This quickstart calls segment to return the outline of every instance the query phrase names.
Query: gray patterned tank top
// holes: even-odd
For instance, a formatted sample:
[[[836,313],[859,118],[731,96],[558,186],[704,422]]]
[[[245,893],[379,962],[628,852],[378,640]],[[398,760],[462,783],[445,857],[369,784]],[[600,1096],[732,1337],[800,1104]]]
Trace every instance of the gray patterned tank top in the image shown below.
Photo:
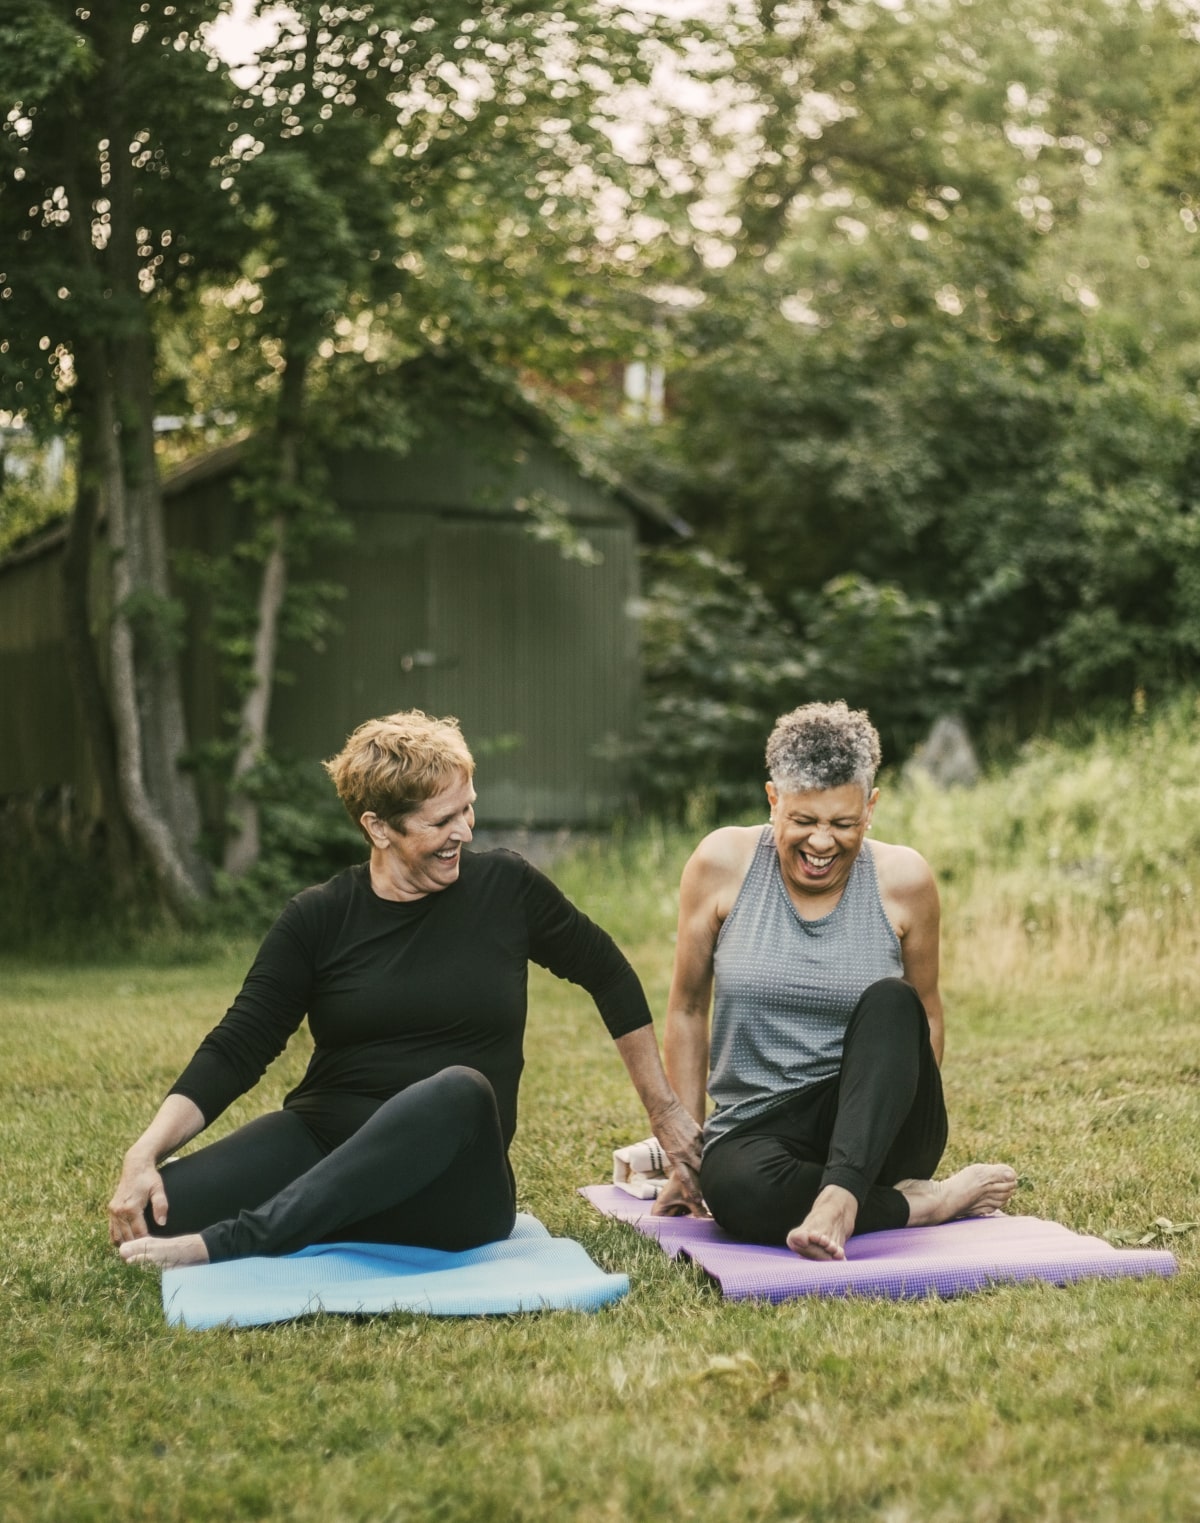
[[[764,825],[749,871],[718,936],[714,959],[715,992],[708,1088],[716,1107],[705,1126],[705,1147],[733,1128],[762,1115],[799,1092],[833,1076],[839,1069],[845,1027],[861,994],[876,980],[903,975],[900,942],[883,909],[870,842],[864,842],[838,904],[827,916],[807,921],[798,914],[783,882],[772,830]]]

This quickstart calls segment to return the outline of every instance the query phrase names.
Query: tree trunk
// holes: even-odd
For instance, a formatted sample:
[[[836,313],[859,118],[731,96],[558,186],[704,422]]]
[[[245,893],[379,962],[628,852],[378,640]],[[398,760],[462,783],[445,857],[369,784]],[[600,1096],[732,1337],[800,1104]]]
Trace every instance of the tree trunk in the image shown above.
[[[101,460],[94,412],[79,408],[79,445],[77,494],[61,565],[64,597],[64,637],[69,675],[78,713],[96,775],[105,830],[105,847],[113,890],[119,899],[128,899],[134,888],[134,843],[122,801],[117,770],[116,742],[92,630],[90,577],[100,499]]]
[[[148,685],[140,682],[134,634],[129,613],[137,586],[137,548],[130,530],[115,402],[107,371],[97,392],[97,414],[101,438],[103,495],[107,508],[113,606],[110,627],[110,699],[115,724],[118,780],[122,801],[132,828],[170,905],[179,915],[189,916],[202,894],[202,883],[193,872],[182,847],[148,792],[143,765],[143,733],[139,687]]]
[[[260,580],[250,686],[243,700],[239,720],[239,746],[231,776],[228,815],[230,830],[223,858],[224,869],[233,876],[241,876],[257,862],[261,848],[259,803],[245,790],[246,779],[266,753],[278,638],[279,619],[287,586],[287,514],[279,508],[271,518],[270,547]],[[299,480],[304,397],[308,365],[308,355],[291,352],[282,378],[276,425],[277,487],[284,503]]]
[[[110,225],[105,258],[109,307],[102,337],[90,349],[95,373],[86,379],[95,409],[101,497],[107,509],[112,590],[110,694],[117,741],[117,776],[127,818],[174,910],[187,915],[208,889],[208,873],[197,852],[200,818],[194,780],[180,769],[186,738],[173,620],[177,611],[170,594],[161,497],[154,454],[153,342],[146,299],[142,291],[133,168],[128,152],[114,151],[110,159]],[[126,62],[130,26],[115,6],[100,26],[113,144],[130,142]]]
[[[261,846],[259,802],[246,791],[246,780],[265,754],[280,612],[286,590],[287,568],[285,544],[286,522],[283,513],[276,513],[271,522],[271,547],[263,567],[259,591],[250,688],[243,699],[239,719],[239,747],[231,775],[227,818],[229,830],[223,857],[224,871],[234,876],[244,875],[258,861]]]
[[[179,767],[188,743],[179,672],[180,612],[170,587],[161,495],[154,452],[150,345],[148,333],[130,335],[115,344],[113,374],[126,518],[126,553],[131,559],[137,614],[133,621],[139,721],[144,772],[148,794],[172,831],[189,871],[200,886],[204,877],[195,854],[202,822],[193,778]]]

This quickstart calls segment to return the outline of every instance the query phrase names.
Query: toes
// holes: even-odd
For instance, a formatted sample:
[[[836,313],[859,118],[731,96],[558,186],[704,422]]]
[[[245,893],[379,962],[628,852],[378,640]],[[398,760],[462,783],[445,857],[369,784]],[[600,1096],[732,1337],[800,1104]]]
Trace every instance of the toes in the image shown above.
[[[795,1231],[788,1235],[786,1242],[788,1248],[799,1256],[815,1261],[841,1260],[845,1258],[844,1250],[835,1240],[819,1232],[805,1232]]]

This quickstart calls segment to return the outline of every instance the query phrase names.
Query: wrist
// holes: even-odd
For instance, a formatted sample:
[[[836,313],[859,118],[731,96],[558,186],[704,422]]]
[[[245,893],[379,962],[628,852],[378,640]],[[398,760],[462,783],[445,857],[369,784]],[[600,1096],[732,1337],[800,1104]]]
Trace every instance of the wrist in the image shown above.
[[[675,1093],[669,1093],[661,1097],[656,1097],[653,1103],[646,1105],[647,1114],[652,1123],[662,1120],[675,1120],[682,1109],[681,1103]]]
[[[155,1168],[158,1161],[159,1153],[152,1143],[148,1143],[143,1139],[139,1139],[126,1152],[124,1161],[126,1166],[138,1168],[146,1167]]]
[[[650,1117],[652,1127],[661,1142],[669,1139],[677,1142],[684,1137],[690,1144],[700,1133],[700,1125],[683,1104],[677,1099]]]

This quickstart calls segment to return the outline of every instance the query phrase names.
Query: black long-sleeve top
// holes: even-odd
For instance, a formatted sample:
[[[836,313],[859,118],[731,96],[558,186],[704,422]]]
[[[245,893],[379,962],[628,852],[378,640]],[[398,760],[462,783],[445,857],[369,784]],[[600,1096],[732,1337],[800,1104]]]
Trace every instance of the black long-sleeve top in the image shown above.
[[[366,863],[293,897],[268,933],[233,1005],[202,1043],[171,1091],[192,1099],[209,1123],[257,1081],[307,1015],[315,1049],[306,1072],[283,1104],[301,1116],[321,1143],[331,1149],[353,1133],[382,1100],[450,1065],[463,1064],[483,1072],[495,1089],[506,1146],[515,1132],[527,1005],[527,972],[530,959],[589,991],[614,1039],[652,1022],[639,978],[609,935],[571,904],[557,887],[515,852],[464,852],[457,882],[415,901],[384,900],[373,891]]]

